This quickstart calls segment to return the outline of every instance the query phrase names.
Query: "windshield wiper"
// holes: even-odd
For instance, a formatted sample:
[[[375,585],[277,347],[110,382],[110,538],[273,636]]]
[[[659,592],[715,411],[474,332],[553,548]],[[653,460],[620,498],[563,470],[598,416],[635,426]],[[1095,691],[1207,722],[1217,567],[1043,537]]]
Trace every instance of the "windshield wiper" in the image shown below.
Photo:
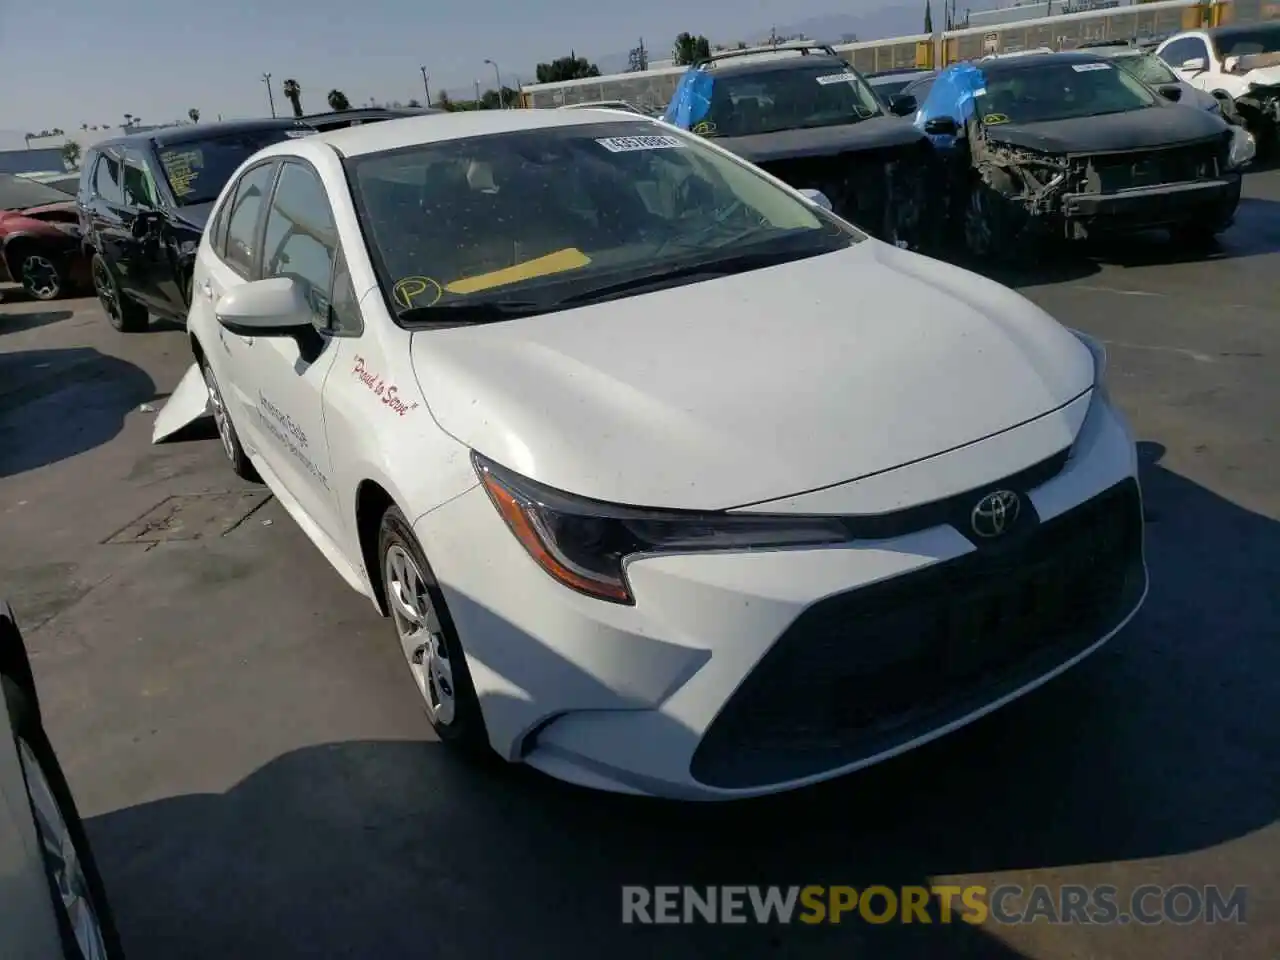
[[[677,281],[697,277],[713,278],[760,269],[804,257],[793,250],[782,252],[776,251],[746,253],[689,264],[657,273],[649,272],[623,280],[588,289],[556,301],[553,308],[560,309],[597,302],[649,288],[660,288]]]
[[[460,300],[433,306],[412,307],[398,312],[397,317],[403,323],[414,325],[449,325],[486,323],[525,317],[547,312],[554,307],[532,301],[518,300],[482,300],[474,301]]]

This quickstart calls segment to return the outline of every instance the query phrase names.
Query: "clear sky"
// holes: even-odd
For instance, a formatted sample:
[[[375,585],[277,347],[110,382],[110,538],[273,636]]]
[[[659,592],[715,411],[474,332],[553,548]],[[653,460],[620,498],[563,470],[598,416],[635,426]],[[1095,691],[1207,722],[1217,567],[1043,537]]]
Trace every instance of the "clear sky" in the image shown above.
[[[684,29],[724,41],[815,15],[876,7],[880,0],[545,0],[518,3],[513,0],[253,0],[0,0],[0,88],[6,92],[0,112],[0,129],[79,128],[82,123],[118,125],[127,111],[146,123],[176,120],[197,107],[205,120],[267,114],[267,96],[261,74],[272,72],[277,108],[285,107],[279,85],[290,76],[301,84],[304,110],[322,111],[328,90],[340,88],[353,104],[422,98],[421,64],[428,67],[433,95],[441,87],[463,93],[478,79],[484,88],[496,85],[485,57],[497,61],[507,84],[513,75],[532,83],[534,65],[576,49],[579,54],[603,56],[629,50],[642,35],[654,59],[667,56],[674,36]]]

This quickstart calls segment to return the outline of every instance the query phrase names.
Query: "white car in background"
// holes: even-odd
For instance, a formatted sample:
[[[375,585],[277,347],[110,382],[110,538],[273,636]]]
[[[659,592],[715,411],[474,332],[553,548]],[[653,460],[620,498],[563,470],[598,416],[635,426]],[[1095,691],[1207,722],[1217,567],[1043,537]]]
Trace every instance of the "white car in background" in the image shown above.
[[[55,753],[44,730],[37,695],[23,639],[11,608],[0,600],[0,960],[116,960],[123,956],[99,874],[73,799]]]
[[[475,111],[384,123],[286,142],[256,154],[224,189],[197,256],[189,330],[197,360],[156,421],[157,441],[212,408],[225,452],[239,474],[260,476],[345,580],[389,615],[436,733],[592,788],[684,798],[722,799],[781,791],[855,770],[946,733],[1034,688],[1094,651],[1131,618],[1147,592],[1134,440],[1103,389],[1104,352],[1011,290],[969,272],[874,241],[809,198],[702,138],[611,110]]]
[[[1154,51],[1179,77],[1198,89],[1208,92],[1218,98],[1231,100],[1245,124],[1257,139],[1259,146],[1274,149],[1280,124],[1280,22],[1225,26],[1176,34],[1161,43]]]

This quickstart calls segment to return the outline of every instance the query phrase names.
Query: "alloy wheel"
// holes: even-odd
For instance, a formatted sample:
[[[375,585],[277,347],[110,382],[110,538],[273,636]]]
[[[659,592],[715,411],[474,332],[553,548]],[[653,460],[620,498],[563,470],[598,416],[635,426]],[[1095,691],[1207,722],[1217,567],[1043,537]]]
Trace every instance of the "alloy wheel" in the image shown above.
[[[208,393],[210,406],[221,442],[228,459],[234,463],[236,458],[235,441],[230,420],[219,388],[211,370],[206,362],[203,368],[203,373]]]
[[[106,960],[107,953],[100,920],[89,890],[89,885],[72,837],[46,776],[30,746],[20,736],[17,740],[20,761],[24,774],[43,857],[54,888],[84,960]]]
[[[48,258],[33,253],[24,259],[21,266],[21,281],[24,287],[30,294],[38,299],[45,300],[55,299],[59,295],[61,288],[61,280],[56,267]]]
[[[453,722],[456,711],[456,697],[452,669],[442,628],[423,575],[417,563],[405,548],[398,543],[388,546],[384,560],[384,577],[390,609],[404,654],[425,701],[430,720],[436,725],[446,726]]]
[[[118,320],[120,316],[119,305],[114,286],[105,266],[101,261],[96,261],[93,267],[92,276],[95,292],[104,311],[112,318]]]

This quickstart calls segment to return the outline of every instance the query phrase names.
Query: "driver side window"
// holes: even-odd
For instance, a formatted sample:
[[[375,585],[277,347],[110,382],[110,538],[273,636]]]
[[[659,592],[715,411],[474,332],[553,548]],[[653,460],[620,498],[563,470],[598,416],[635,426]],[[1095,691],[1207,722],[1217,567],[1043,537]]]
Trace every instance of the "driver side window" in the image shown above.
[[[283,165],[267,215],[263,251],[262,277],[288,276],[301,283],[313,311],[313,321],[319,329],[329,329],[329,294],[338,247],[336,223],[322,183],[314,171],[300,162],[287,162]]]

